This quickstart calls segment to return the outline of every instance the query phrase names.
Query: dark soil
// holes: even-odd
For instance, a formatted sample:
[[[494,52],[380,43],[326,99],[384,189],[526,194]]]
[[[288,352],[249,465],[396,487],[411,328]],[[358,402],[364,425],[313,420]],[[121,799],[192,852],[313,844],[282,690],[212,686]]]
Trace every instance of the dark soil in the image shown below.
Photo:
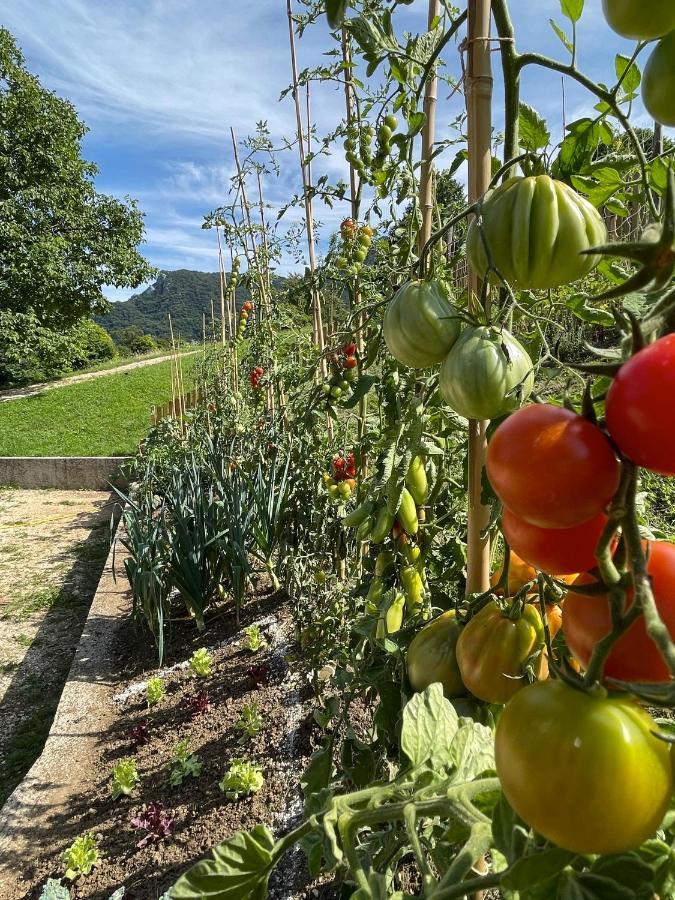
[[[127,622],[117,639],[122,678],[111,690],[110,701],[120,709],[114,727],[100,736],[98,759],[92,761],[97,790],[76,798],[67,820],[51,820],[36,826],[35,856],[30,860],[21,860],[23,892],[12,896],[38,897],[47,877],[62,877],[61,854],[76,836],[89,832],[96,836],[101,857],[92,874],[78,880],[71,890],[72,897],[105,900],[123,884],[128,900],[160,897],[192,863],[237,831],[265,822],[277,836],[290,828],[299,809],[297,785],[312,749],[312,720],[300,702],[307,680],[290,672],[284,658],[293,641],[293,622],[282,597],[263,593],[245,606],[243,626],[258,621],[269,646],[254,655],[240,647],[240,632],[229,609],[212,622],[206,633],[199,636],[190,622],[174,628],[162,674],[167,692],[158,705],[148,710],[144,691],[119,699],[126,688],[156,673],[154,656]],[[227,800],[217,785],[233,758],[242,756],[262,766],[266,783],[256,795],[236,802]],[[151,801],[159,802],[174,820],[173,834],[140,850],[136,845],[143,835],[130,822]],[[203,764],[201,775],[172,788],[167,781],[167,768],[177,742],[185,738]],[[124,757],[134,757],[141,780],[132,796],[111,800],[111,773],[113,765]],[[173,663],[188,660],[194,649],[205,645],[213,652],[213,675],[199,679],[188,667],[166,672]],[[240,744],[241,733],[234,728],[244,703],[258,703],[264,726],[255,737]],[[284,873],[283,897],[318,895],[301,889],[306,882],[302,858]],[[136,748],[128,735],[130,727],[146,722],[149,727],[149,743]],[[210,707],[205,713],[193,713],[186,702],[203,690],[209,695]],[[269,684],[256,685],[247,673],[252,665],[269,667]],[[95,721],[84,726],[95,730]]]

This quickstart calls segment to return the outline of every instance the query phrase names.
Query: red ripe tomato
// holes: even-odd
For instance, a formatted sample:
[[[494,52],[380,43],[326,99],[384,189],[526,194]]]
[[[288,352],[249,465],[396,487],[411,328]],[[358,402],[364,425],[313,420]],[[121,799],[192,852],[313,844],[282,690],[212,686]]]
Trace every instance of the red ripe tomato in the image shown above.
[[[670,680],[670,672],[663,658],[647,632],[644,621],[641,616],[613,646],[604,668],[604,676],[629,681],[652,682],[666,682]],[[583,666],[588,665],[594,645],[611,631],[609,599],[607,595],[587,596],[573,593],[573,585],[566,597],[563,609],[563,630],[568,647]],[[654,596],[658,611],[672,638],[675,637],[675,545],[664,542],[649,542],[648,573],[651,577]],[[574,584],[588,584],[594,580],[588,575],[581,575]],[[633,596],[631,591],[628,598],[629,605],[633,604]]]
[[[356,344],[353,342],[347,342],[343,348],[343,352],[346,357],[351,357],[355,354],[356,350]]]
[[[253,307],[253,305],[251,301],[247,301],[243,304],[242,309],[247,312],[248,312],[252,311]]]
[[[664,475],[675,475],[675,419],[671,411],[672,401],[675,394],[675,334],[669,334],[640,351],[624,364],[611,385],[606,401],[606,420],[609,433],[623,454],[636,464]]]
[[[605,435],[585,418],[566,409],[547,404],[534,404],[516,411],[498,427],[489,444],[487,456],[487,471],[491,484],[504,505],[521,519],[544,528],[568,528],[594,519],[603,511],[617,490],[619,482],[619,464]]]
[[[343,365],[347,369],[352,369],[356,367],[358,363],[357,364],[357,359],[353,356],[348,356],[344,361]]]
[[[256,373],[260,375],[263,375],[264,373],[264,368],[260,366],[259,366],[255,368]]]
[[[502,530],[507,541],[512,549],[522,560],[542,572],[553,575],[563,575],[584,572],[596,567],[595,550],[602,531],[608,518],[602,513],[587,522],[566,529],[545,529],[522,520],[505,507],[502,518]]]
[[[341,236],[345,239],[349,238],[353,238],[356,234],[357,230],[357,224],[352,218],[348,218],[343,220],[340,227]]]
[[[333,460],[333,467],[337,470],[342,470],[345,466],[345,459],[340,456],[335,456]]]

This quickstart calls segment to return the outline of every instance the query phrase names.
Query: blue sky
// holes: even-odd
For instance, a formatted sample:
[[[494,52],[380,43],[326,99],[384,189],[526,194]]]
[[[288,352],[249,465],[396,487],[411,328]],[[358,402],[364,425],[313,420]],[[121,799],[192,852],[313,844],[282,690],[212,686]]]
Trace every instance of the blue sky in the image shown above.
[[[277,100],[290,80],[285,0],[39,0],[4,0],[0,21],[18,40],[30,68],[46,86],[72,101],[90,129],[84,143],[84,156],[99,165],[98,189],[116,196],[135,196],[146,215],[146,257],[161,269],[187,268],[216,271],[215,233],[200,229],[204,213],[225,201],[233,166],[229,137],[231,124],[241,138],[254,130],[257,120],[266,120],[274,141],[295,131],[292,99]],[[612,82],[616,52],[632,53],[632,45],[612,33],[604,23],[600,0],[587,0],[579,40],[579,67],[598,80]],[[511,0],[519,48],[539,51],[566,60],[568,56],[549,25],[551,16],[564,25],[558,0]],[[554,137],[559,138],[562,126],[561,82],[557,75],[530,68],[523,83],[523,99],[548,118]],[[266,199],[276,208],[299,189],[296,151],[285,156],[280,179],[266,179]],[[343,95],[327,88],[313,97],[313,114],[319,135],[330,131],[343,114]],[[298,45],[300,69],[319,63],[331,40],[323,20]],[[591,111],[594,101],[569,82],[566,89],[567,122]],[[423,30],[427,0],[418,0],[411,6],[402,8],[398,21],[411,30]],[[461,96],[441,102],[438,120],[439,137],[460,109]],[[348,213],[346,208],[315,210],[326,234]],[[347,170],[339,151],[321,165],[333,179]],[[500,129],[499,60],[495,54],[495,128]],[[451,46],[445,57],[449,71],[460,74],[459,53]],[[110,299],[125,299],[133,292],[109,290]],[[290,257],[283,261],[281,272],[297,268]],[[290,211],[288,225],[300,217],[299,211]],[[638,104],[636,119],[647,121]]]

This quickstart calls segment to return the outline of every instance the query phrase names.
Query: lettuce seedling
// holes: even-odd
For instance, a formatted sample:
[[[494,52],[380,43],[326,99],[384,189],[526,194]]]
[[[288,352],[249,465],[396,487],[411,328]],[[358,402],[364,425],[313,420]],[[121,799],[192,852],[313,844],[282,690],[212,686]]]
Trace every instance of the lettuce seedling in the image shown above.
[[[155,676],[148,679],[146,690],[146,697],[149,708],[155,705],[165,696],[165,690],[164,683],[161,677]]]
[[[200,677],[208,677],[212,672],[213,661],[211,655],[206,648],[201,648],[193,652],[190,662],[190,667],[195,674]]]
[[[180,785],[187,777],[197,777],[201,774],[203,762],[196,755],[190,752],[188,739],[184,739],[174,746],[174,755],[169,765],[170,770],[168,779],[170,784],[175,787]]]
[[[253,625],[243,628],[246,636],[243,645],[250,653],[255,653],[267,646],[267,645],[262,636],[259,626],[255,625]]]
[[[258,734],[262,728],[262,719],[260,713],[260,707],[256,702],[243,705],[239,718],[234,727],[243,733],[239,742],[242,743]]]
[[[96,841],[92,834],[88,833],[77,837],[74,842],[63,852],[62,861],[65,868],[64,877],[69,880],[73,881],[79,877],[88,875],[96,864],[100,856]]]
[[[264,783],[264,779],[261,767],[248,761],[244,758],[237,758],[232,761],[228,770],[219,784],[220,789],[224,792],[227,799],[234,800],[255,793],[261,789]]]
[[[152,843],[172,835],[174,820],[164,809],[161,803],[153,801],[145,807],[139,815],[131,820],[131,824],[137,829],[145,830],[146,834],[136,845],[137,849],[142,849]]]
[[[137,770],[135,761],[131,759],[123,759],[113,767],[112,776],[112,797],[114,801],[123,795],[129,796],[140,781],[140,777]]]

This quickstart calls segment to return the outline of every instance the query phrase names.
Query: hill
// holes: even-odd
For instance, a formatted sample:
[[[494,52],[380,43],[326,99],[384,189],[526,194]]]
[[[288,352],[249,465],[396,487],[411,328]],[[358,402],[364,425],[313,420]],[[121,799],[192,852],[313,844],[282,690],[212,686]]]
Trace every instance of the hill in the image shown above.
[[[106,314],[96,319],[113,336],[122,329],[135,326],[157,338],[170,338],[168,315],[171,316],[175,336],[190,341],[202,340],[203,328],[203,317],[206,317],[207,333],[210,328],[212,312],[212,303],[217,324],[220,316],[220,289],[218,273],[203,272],[182,269],[161,273],[154,284],[125,301],[113,303]],[[237,290],[237,308],[250,296],[248,290],[240,286]]]

